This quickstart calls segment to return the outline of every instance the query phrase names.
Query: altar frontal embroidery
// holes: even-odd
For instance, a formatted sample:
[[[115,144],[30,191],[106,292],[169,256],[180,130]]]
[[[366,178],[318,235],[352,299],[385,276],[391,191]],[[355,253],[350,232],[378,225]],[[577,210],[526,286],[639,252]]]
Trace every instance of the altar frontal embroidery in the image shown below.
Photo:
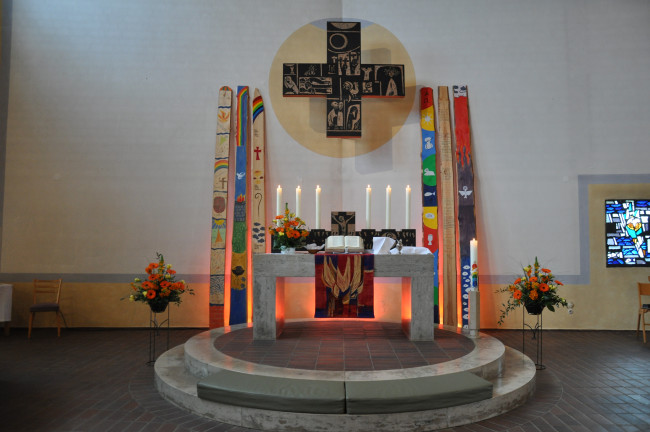
[[[374,254],[317,254],[315,258],[315,318],[374,318]]]

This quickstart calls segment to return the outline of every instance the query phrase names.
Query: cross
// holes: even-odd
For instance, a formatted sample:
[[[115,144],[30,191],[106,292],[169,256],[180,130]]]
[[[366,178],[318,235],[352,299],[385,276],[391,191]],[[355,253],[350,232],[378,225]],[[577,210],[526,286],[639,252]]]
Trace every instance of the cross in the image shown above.
[[[401,97],[405,96],[404,65],[388,64],[361,64],[361,24],[357,22],[327,22],[327,63],[284,63],[283,68],[283,96],[325,96],[327,100],[327,137],[348,138],[361,138],[361,97]]]
[[[222,176],[219,180],[221,183],[221,189],[224,189],[225,187],[224,185],[227,181],[227,179],[223,177]]]
[[[260,160],[260,154],[262,150],[258,147],[260,146],[256,146],[254,150],[254,151],[256,155],[256,160]]]

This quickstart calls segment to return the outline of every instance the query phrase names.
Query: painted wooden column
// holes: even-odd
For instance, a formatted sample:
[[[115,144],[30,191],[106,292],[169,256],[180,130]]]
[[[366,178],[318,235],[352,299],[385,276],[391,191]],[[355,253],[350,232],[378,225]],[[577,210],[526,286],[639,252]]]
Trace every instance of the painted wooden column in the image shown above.
[[[225,275],[226,238],[228,191],[228,175],[231,126],[232,91],[229,87],[223,86],[219,92],[217,119],[217,129],[215,151],[213,182],[213,193],[211,234],[210,279],[209,310],[209,328],[224,327],[224,297]]]
[[[438,135],[440,155],[440,173],[442,212],[443,240],[443,273],[444,307],[443,311],[444,324],[456,326],[458,322],[457,313],[456,252],[456,229],[455,206],[455,194],[453,164],[453,155],[451,145],[450,105],[448,93],[448,88],[441,85],[438,89],[439,131]]]

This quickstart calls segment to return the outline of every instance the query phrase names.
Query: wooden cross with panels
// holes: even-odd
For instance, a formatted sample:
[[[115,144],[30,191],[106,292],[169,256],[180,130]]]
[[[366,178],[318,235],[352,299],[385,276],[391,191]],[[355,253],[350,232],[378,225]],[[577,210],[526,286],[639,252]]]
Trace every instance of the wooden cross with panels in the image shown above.
[[[283,63],[283,96],[298,96],[327,97],[327,137],[342,138],[361,138],[361,97],[405,97],[404,65],[390,64],[361,64],[361,22],[327,22],[327,63]]]

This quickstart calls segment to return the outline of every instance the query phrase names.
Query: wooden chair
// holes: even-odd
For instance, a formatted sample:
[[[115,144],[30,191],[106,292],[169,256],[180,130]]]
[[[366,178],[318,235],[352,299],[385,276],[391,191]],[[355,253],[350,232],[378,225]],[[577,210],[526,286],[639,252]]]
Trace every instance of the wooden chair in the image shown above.
[[[31,338],[32,327],[35,313],[40,312],[56,312],[57,336],[60,337],[61,327],[60,317],[61,313],[59,303],[62,283],[62,279],[50,280],[34,280],[33,303],[29,309],[30,315],[28,333],[28,338]]]
[[[646,326],[650,326],[650,322],[646,323],[645,314],[650,312],[650,303],[643,303],[643,297],[646,296],[650,297],[650,283],[644,283],[638,282],[639,304],[636,338],[638,335],[640,325],[642,325],[643,340],[646,344],[646,331],[645,333]]]

